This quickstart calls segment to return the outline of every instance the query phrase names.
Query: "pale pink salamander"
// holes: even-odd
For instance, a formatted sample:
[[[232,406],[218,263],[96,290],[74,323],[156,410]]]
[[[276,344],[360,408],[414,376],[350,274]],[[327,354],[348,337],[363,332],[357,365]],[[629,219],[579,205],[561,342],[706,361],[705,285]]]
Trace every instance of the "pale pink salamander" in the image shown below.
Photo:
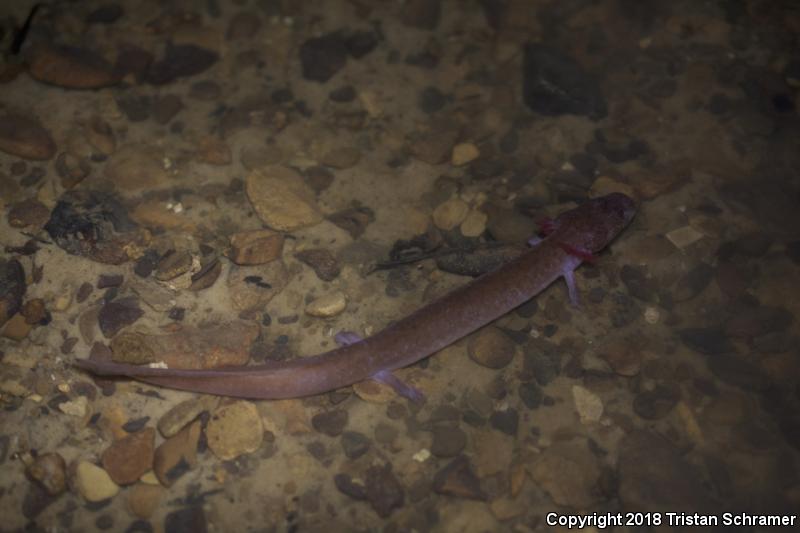
[[[351,334],[340,334],[337,339],[345,345],[318,355],[262,365],[200,370],[158,368],[91,360],[77,360],[78,366],[98,375],[126,376],[160,386],[225,396],[255,399],[286,399],[319,394],[369,379],[375,379],[393,386],[400,394],[417,400],[420,394],[392,375],[392,371],[412,364],[438,351],[526,302],[561,277],[565,279],[571,301],[577,306],[578,297],[573,271],[584,261],[593,261],[593,254],[603,249],[628,225],[636,211],[634,202],[625,194],[613,193],[590,200],[544,224],[544,239],[531,241],[532,247],[515,259],[436,300],[366,339],[361,339]]]

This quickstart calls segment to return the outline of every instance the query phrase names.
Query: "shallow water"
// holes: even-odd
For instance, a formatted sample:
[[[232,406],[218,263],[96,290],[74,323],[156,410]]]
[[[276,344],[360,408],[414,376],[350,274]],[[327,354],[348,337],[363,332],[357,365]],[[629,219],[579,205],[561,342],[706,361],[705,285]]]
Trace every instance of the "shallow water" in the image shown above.
[[[4,59],[0,90],[0,296],[0,512],[0,530],[225,531],[549,531],[572,520],[623,531],[736,525],[755,531],[770,524],[796,525],[800,496],[800,403],[796,281],[800,262],[798,114],[800,10],[791,2],[343,2],[211,2],[52,3],[37,10],[18,55],[7,52],[33,1],[0,7]],[[472,278],[519,252],[541,221],[587,199],[618,190],[634,198],[639,210],[632,224],[592,263],[575,271],[582,305],[571,307],[563,281],[497,321],[396,375],[426,396],[418,405],[371,381],[302,400],[243,401],[169,390],[126,380],[96,380],[69,363],[88,356],[192,368],[279,361],[330,350],[339,330],[368,336]]]

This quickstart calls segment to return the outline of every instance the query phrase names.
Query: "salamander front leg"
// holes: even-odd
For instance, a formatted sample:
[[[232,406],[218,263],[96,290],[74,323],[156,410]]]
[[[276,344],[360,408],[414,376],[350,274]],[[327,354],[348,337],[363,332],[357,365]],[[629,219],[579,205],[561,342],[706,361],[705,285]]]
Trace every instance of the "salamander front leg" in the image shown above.
[[[580,299],[579,292],[576,285],[575,275],[573,270],[566,270],[563,274],[565,281],[567,285],[569,298],[571,303],[574,307],[580,307]]]
[[[399,395],[417,403],[424,401],[424,395],[416,388],[405,383],[396,376],[390,370],[382,370],[371,376],[373,380],[389,386]],[[334,339],[339,345],[346,346],[363,340],[358,334],[348,331],[341,331],[335,335]]]
[[[575,279],[574,270],[582,262],[594,263],[597,260],[590,250],[575,247],[566,243],[559,242],[558,245],[571,256],[571,259],[565,262],[562,274],[567,285],[569,297],[572,305],[576,307],[580,307],[580,298]]]

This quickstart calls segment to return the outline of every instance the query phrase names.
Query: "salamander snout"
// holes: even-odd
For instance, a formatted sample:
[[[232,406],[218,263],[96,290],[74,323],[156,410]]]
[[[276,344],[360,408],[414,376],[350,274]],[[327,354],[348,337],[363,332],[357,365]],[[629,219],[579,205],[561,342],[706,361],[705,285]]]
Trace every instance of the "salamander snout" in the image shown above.
[[[616,192],[607,195],[599,199],[602,203],[603,209],[612,214],[621,222],[623,226],[627,225],[632,219],[636,212],[636,206],[633,200],[623,193]]]

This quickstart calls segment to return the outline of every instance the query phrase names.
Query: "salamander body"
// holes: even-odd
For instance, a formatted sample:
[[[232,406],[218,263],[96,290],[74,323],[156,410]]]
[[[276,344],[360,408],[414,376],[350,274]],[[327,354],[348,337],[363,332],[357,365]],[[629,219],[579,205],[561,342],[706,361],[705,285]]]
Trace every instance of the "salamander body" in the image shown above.
[[[282,399],[315,395],[369,379],[391,382],[390,372],[414,363],[436,352],[503,315],[537,295],[561,276],[566,280],[571,301],[576,305],[578,297],[573,272],[579,265],[607,246],[628,224],[635,214],[635,203],[627,196],[619,192],[589,200],[548,222],[545,237],[515,259],[432,302],[371,336],[315,356],[297,358],[289,361],[239,367],[197,370],[157,368],[85,359],[76,361],[76,365],[97,375],[127,376],[159,386],[226,396],[256,399]]]

